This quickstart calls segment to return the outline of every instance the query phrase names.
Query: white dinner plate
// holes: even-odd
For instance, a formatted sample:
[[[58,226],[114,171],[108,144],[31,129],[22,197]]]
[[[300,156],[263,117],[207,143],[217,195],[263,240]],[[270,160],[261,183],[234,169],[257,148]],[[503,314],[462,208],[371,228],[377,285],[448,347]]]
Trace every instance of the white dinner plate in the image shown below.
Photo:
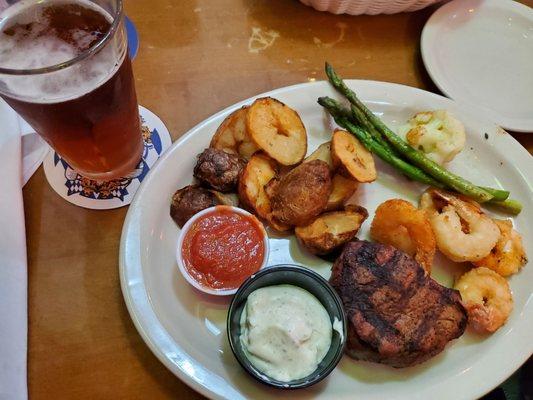
[[[160,361],[187,384],[210,398],[235,400],[247,398],[276,399],[284,393],[257,383],[239,366],[230,349],[226,335],[226,314],[230,300],[201,294],[188,284],[180,274],[175,260],[175,248],[179,230],[169,215],[170,198],[176,190],[191,183],[196,157],[208,144],[217,127],[230,112],[254,100],[249,99],[232,106],[200,123],[181,138],[165,153],[146,177],[129,208],[122,234],[120,254],[120,268],[122,291],[131,316],[140,334]],[[533,266],[529,265],[509,280],[515,297],[515,308],[507,324],[494,334],[481,337],[468,332],[448,346],[444,352],[425,363],[411,368],[397,369],[374,363],[354,361],[346,356],[328,378],[311,388],[290,393],[291,398],[348,399],[471,399],[479,397],[502,382],[532,354],[533,308],[532,294]],[[468,133],[467,144],[463,152],[452,162],[451,169],[481,185],[504,186],[511,191],[513,197],[523,202],[524,210],[514,221],[519,232],[523,234],[528,253],[533,256],[533,214],[533,158],[509,135],[493,124],[481,122],[467,109],[446,98],[410,87],[382,82],[349,80],[348,85],[355,89],[362,99],[392,127],[402,123],[417,111],[431,109],[449,109],[464,122]],[[283,88],[264,94],[277,98],[298,111],[308,131],[310,152],[319,144],[330,139],[331,131],[330,121],[315,100],[321,95],[337,96],[327,82],[315,82]],[[367,238],[370,221],[378,204],[387,199],[399,197],[416,202],[423,189],[421,185],[410,182],[395,171],[377,161],[379,176],[377,181],[359,186],[359,203],[368,209],[370,217],[359,233],[359,238]],[[331,264],[308,254],[300,247],[294,237],[270,236],[270,264],[295,263],[309,267],[329,278]],[[464,267],[437,259],[431,276],[449,287]]]
[[[441,7],[429,18],[422,32],[421,45],[423,61],[432,79],[442,92],[456,101],[468,104],[477,110],[479,114],[509,130],[524,132],[533,132],[533,9],[512,0],[454,0]]]

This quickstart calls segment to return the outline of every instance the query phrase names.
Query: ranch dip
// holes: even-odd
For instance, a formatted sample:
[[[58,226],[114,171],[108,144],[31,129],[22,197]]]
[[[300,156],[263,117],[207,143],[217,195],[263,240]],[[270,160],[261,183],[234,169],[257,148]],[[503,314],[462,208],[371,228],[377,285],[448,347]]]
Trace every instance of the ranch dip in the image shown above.
[[[249,295],[240,319],[241,331],[240,340],[246,355],[252,365],[267,376],[279,381],[286,382],[306,377],[314,371],[327,353],[330,347],[332,339],[332,325],[329,315],[317,298],[307,291],[299,287],[291,285],[278,285],[257,289]]]

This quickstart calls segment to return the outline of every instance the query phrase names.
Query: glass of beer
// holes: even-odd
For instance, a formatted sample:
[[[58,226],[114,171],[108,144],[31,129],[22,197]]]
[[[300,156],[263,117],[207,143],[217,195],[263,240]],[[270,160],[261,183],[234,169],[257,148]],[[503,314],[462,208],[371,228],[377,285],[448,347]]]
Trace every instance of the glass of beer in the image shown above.
[[[85,177],[100,181],[109,180],[125,176],[132,172],[140,161],[143,146],[137,102],[131,63],[127,53],[127,38],[124,27],[122,0],[11,0],[9,6],[0,11],[0,96],[31,125],[58,154],[75,170]]]

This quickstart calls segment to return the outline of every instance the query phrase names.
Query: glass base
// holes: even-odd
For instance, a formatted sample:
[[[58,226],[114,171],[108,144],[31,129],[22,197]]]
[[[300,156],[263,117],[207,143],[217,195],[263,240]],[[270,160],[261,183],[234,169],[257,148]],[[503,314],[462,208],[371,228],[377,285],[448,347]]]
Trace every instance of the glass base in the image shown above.
[[[119,168],[115,169],[116,170],[100,173],[93,173],[74,169],[77,173],[86,178],[96,181],[110,181],[126,177],[128,177],[132,174],[134,174],[140,161],[141,161],[143,148],[141,147],[140,153],[134,156]]]

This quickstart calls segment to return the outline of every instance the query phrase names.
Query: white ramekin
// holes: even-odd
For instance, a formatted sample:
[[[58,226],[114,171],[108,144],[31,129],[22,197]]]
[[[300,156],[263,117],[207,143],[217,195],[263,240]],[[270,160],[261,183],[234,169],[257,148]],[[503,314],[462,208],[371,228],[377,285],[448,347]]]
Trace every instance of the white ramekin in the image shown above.
[[[269,242],[267,233],[262,223],[252,214],[247,211],[237,207],[232,206],[218,205],[219,206],[210,207],[196,214],[188,220],[181,230],[177,240],[176,257],[179,270],[188,283],[197,289],[205,293],[213,295],[222,296],[231,295],[235,294],[238,288],[230,289],[215,289],[203,286],[190,275],[183,260],[182,251],[183,240],[193,224],[201,217],[204,215],[221,208],[230,210],[238,214],[249,216],[255,220],[262,231],[264,247],[264,258],[259,270],[264,268],[267,266],[269,255]]]
[[[312,7],[319,11],[325,11],[336,14],[345,14],[356,15],[367,14],[371,15],[382,14],[390,14],[414,11],[421,9],[442,0],[299,0],[304,4]]]

